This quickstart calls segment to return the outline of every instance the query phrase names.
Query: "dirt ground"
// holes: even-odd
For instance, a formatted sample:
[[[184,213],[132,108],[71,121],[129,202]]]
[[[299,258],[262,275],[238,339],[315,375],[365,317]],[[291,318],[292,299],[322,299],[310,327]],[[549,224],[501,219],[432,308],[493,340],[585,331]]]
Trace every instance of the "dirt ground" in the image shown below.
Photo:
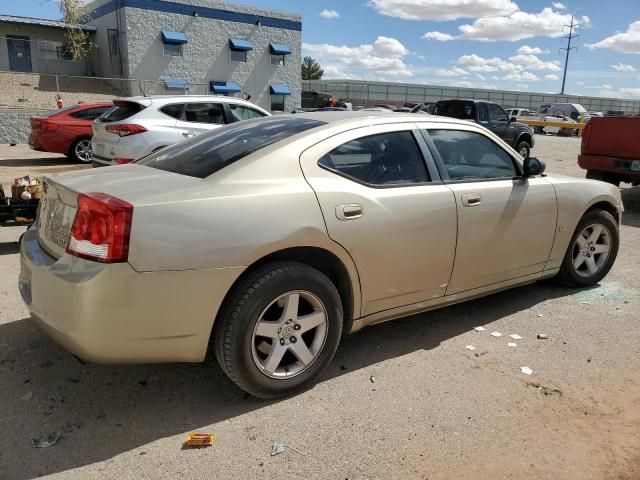
[[[586,290],[569,290],[549,281],[519,288],[456,306],[367,328],[344,341],[323,380],[312,390],[285,400],[266,402],[247,397],[227,380],[212,360],[202,365],[101,366],[83,365],[43,334],[29,319],[16,288],[19,260],[16,241],[24,228],[0,228],[0,479],[27,479],[45,475],[68,479],[115,478],[324,479],[593,479],[640,480],[640,255],[640,188],[623,190],[626,209],[621,234],[621,248],[614,269],[600,285]],[[77,167],[64,159],[35,155],[19,147],[0,147],[0,181],[7,184],[15,176]],[[538,136],[533,154],[547,162],[548,172],[584,177],[576,162],[580,139]],[[213,448],[186,451],[181,446],[189,431],[214,432],[217,439]],[[60,431],[59,443],[46,449],[33,449],[30,438]],[[269,455],[275,441],[291,446],[278,456]],[[524,337],[508,348],[509,333]],[[530,377],[520,372],[524,365],[534,370]],[[548,333],[548,340],[537,340],[537,333]],[[495,330],[505,335],[497,339],[488,334]],[[484,333],[472,330],[478,325],[486,327]]]

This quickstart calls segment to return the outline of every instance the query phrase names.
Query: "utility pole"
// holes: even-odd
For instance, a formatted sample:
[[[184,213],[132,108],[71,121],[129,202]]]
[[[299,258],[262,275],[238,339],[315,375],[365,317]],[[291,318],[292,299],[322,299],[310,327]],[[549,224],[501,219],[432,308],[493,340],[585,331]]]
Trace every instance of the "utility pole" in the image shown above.
[[[574,30],[578,28],[579,24],[574,22],[574,17],[572,16],[570,25],[564,25],[569,28],[569,32],[568,36],[564,36],[563,38],[567,39],[567,47],[560,50],[566,50],[566,56],[565,60],[563,77],[562,82],[561,94],[565,94],[565,87],[567,70],[569,58],[570,51],[576,49],[576,47],[571,47],[571,43],[572,39],[580,37],[573,34]]]

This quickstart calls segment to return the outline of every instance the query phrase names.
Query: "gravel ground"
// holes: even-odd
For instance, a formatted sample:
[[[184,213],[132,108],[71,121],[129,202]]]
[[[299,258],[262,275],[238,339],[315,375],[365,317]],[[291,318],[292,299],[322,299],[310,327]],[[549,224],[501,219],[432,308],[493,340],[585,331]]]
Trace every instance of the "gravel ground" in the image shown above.
[[[323,380],[312,390],[288,399],[268,403],[246,397],[225,378],[213,361],[200,365],[102,366],[82,365],[33,326],[15,288],[19,267],[16,241],[23,228],[0,229],[0,470],[0,478],[25,479],[45,475],[68,479],[115,478],[162,478],[447,479],[640,479],[640,300],[640,190],[627,188],[623,194],[627,206],[618,261],[605,281],[595,288],[576,292],[545,281],[456,306],[368,328],[344,341]],[[550,172],[584,176],[576,164],[579,139],[537,136],[535,155],[546,160]],[[18,175],[74,166],[68,162],[26,153],[16,160],[23,147],[0,147],[0,182]],[[185,434],[191,431],[214,432],[217,438],[214,448],[182,450]],[[59,443],[47,449],[33,449],[30,437],[61,431]],[[292,446],[279,456],[269,456],[274,440]],[[508,334],[522,335],[515,348],[507,346]],[[519,372],[522,365],[534,370],[530,377]],[[497,339],[489,335],[494,329],[506,335]],[[549,340],[537,340],[537,333],[548,333]],[[478,324],[488,329],[482,333],[472,330]],[[464,349],[469,343],[477,347],[473,352]]]

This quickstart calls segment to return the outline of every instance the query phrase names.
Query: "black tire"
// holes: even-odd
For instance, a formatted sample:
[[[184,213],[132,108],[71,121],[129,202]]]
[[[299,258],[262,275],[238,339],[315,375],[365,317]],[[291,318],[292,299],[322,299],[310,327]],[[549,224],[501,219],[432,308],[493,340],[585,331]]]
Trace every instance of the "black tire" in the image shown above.
[[[557,279],[561,283],[567,286],[573,287],[582,288],[594,285],[598,283],[608,274],[616,259],[619,247],[619,230],[618,225],[614,217],[607,211],[598,209],[589,211],[583,216],[577,226],[562,263]],[[573,265],[573,260],[576,247],[577,249],[576,241],[579,235],[588,227],[593,224],[599,224],[603,226],[607,229],[610,236],[610,247],[609,254],[605,261],[596,273],[590,276],[584,276],[577,273]]]
[[[597,171],[593,170],[588,170],[586,176],[586,178],[605,182],[611,184],[615,186],[619,186],[621,181],[619,177],[615,173]]]
[[[529,143],[525,141],[522,141],[517,145],[516,150],[521,156],[524,160],[530,156],[530,151],[531,147]]]
[[[213,341],[215,354],[218,363],[227,376],[244,391],[258,398],[267,399],[282,397],[297,393],[313,386],[334,356],[342,334],[343,320],[343,311],[340,296],[335,286],[324,274],[304,264],[295,262],[273,262],[265,265],[251,273],[234,287],[222,308],[216,322]],[[323,345],[311,363],[298,374],[290,378],[273,378],[268,376],[259,368],[254,359],[254,329],[262,314],[275,300],[291,291],[304,291],[315,295],[325,308],[327,329]]]
[[[76,162],[81,163],[89,163],[92,161],[91,148],[91,138],[80,138],[73,142],[69,150],[68,157]],[[82,149],[78,146],[87,145],[88,141],[89,152],[89,156],[84,155],[78,152],[80,150],[86,151],[86,148]]]

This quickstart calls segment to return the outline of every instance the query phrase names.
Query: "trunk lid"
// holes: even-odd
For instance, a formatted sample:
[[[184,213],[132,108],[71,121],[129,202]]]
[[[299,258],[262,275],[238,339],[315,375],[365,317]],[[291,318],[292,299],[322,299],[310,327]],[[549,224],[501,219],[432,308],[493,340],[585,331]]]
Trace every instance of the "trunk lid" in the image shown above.
[[[77,197],[79,193],[99,192],[108,194],[134,205],[134,227],[135,225],[135,207],[151,203],[175,201],[197,193],[199,189],[210,189],[207,183],[200,179],[133,164],[100,169],[94,169],[77,172],[71,172],[43,177],[44,185],[36,222],[38,240],[43,249],[53,257],[58,258],[65,253],[77,208]]]
[[[148,99],[142,99],[138,101],[128,100],[114,100],[114,104],[112,108],[93,122],[92,126],[93,134],[92,143],[93,153],[98,156],[103,158],[112,159],[116,156],[116,146],[119,142],[121,137],[118,134],[107,131],[105,126],[116,123],[127,123],[138,113],[148,107],[152,102]]]

